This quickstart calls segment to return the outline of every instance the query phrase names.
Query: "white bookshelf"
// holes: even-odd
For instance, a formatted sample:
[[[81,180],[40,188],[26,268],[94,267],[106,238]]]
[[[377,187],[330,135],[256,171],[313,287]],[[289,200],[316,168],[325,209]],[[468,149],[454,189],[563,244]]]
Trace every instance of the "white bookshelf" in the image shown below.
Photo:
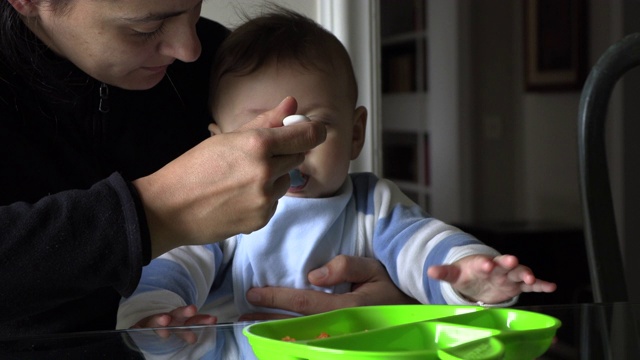
[[[469,73],[464,59],[469,33],[465,25],[468,14],[468,3],[461,0],[379,0],[381,67],[380,75],[382,84],[380,122],[383,175],[395,181],[403,191],[434,216],[448,222],[465,222],[470,215],[470,183],[469,128],[466,124],[469,109],[465,84],[469,82]],[[393,84],[389,83],[389,56],[399,53],[398,63],[406,65],[395,70],[396,75],[406,76]]]
[[[429,100],[427,75],[428,53],[427,0],[380,0],[380,16],[382,96],[381,104],[383,160],[383,176],[392,180],[411,198],[426,210],[430,212],[431,196],[430,186],[431,176],[429,138],[428,104]]]

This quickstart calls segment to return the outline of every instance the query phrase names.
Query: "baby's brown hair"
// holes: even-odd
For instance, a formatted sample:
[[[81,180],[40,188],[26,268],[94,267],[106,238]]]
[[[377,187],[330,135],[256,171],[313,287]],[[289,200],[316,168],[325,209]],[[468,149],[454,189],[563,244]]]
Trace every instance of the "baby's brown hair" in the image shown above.
[[[211,90],[213,95],[219,91],[217,83],[226,75],[232,74],[238,76],[249,75],[271,61],[276,61],[277,66],[297,65],[306,69],[326,72],[328,77],[337,69],[343,67],[347,76],[345,85],[350,87],[349,96],[353,98],[354,107],[357,100],[357,85],[351,61],[347,51],[339,40],[331,33],[311,19],[294,11],[274,5],[270,5],[265,13],[249,20],[235,29],[221,45],[214,60],[211,77]]]

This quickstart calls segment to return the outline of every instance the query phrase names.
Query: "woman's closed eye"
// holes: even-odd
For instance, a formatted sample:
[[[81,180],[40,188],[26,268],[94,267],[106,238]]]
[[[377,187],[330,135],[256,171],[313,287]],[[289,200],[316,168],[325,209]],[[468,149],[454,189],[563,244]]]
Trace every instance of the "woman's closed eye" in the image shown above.
[[[134,33],[134,36],[141,38],[144,41],[148,41],[153,39],[163,34],[164,28],[164,22],[161,22],[159,25],[151,30],[137,29],[132,29]]]

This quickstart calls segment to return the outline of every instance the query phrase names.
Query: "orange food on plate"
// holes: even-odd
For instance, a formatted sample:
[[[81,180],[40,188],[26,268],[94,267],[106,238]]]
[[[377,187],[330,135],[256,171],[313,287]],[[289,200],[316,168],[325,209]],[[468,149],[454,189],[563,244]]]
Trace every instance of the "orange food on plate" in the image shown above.
[[[330,335],[329,334],[325,332],[321,332],[316,338],[317,339],[321,339],[330,337]],[[296,339],[287,335],[288,336],[286,336],[280,339],[283,341],[294,342],[296,341]]]

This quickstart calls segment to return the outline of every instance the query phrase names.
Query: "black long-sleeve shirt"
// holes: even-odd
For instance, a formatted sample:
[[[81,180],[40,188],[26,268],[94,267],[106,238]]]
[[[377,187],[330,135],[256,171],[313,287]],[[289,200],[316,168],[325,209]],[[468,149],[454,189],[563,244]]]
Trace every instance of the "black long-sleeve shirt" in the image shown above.
[[[211,121],[207,107],[209,72],[214,52],[228,32],[223,26],[202,18],[197,26],[203,50],[199,59],[192,63],[176,62],[170,66],[164,79],[151,90],[130,91],[102,84],[49,51],[38,57],[37,71],[26,73],[0,53],[0,337],[35,334],[82,331],[114,328],[119,297],[132,293],[138,283],[142,266],[150,261],[150,242],[146,222],[140,201],[130,181],[154,172],[208,136],[207,124]]]

